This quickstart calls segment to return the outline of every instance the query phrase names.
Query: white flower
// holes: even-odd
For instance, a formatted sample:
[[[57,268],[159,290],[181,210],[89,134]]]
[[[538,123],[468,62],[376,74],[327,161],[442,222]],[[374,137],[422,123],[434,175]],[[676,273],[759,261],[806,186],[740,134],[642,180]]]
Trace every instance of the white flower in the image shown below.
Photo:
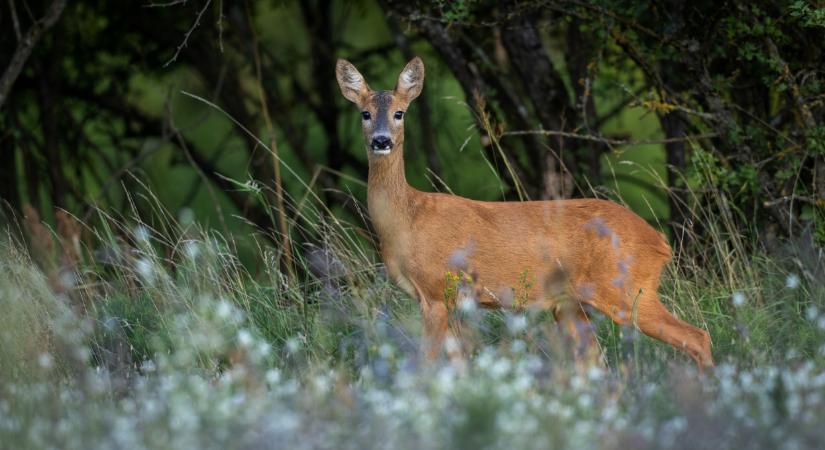
[[[502,357],[496,360],[492,366],[490,367],[489,372],[493,378],[502,378],[510,372],[512,365],[508,359]]]
[[[135,263],[135,267],[138,274],[146,281],[151,283],[154,279],[154,270],[153,272],[154,265],[152,261],[146,258],[139,258]]]
[[[292,354],[296,353],[300,348],[301,347],[301,343],[299,338],[295,337],[292,337],[287,340],[286,344],[286,348],[289,353]]]
[[[460,345],[457,339],[453,335],[448,335],[444,341],[444,347],[445,351],[449,354],[456,352],[460,350]]]
[[[263,358],[264,357],[268,356],[271,350],[271,345],[267,342],[260,342],[257,348],[258,356]]]
[[[471,313],[477,310],[477,304],[474,298],[466,297],[461,300],[459,304],[459,308],[464,314]]]
[[[241,346],[246,347],[250,347],[254,340],[252,334],[248,330],[242,329],[238,332],[237,338]]]
[[[519,339],[515,339],[512,343],[511,347],[511,351],[514,353],[521,353],[525,351],[527,346],[526,345],[526,344],[523,340]]]
[[[38,358],[38,363],[41,368],[48,370],[52,368],[54,364],[53,357],[48,353],[41,353]]]
[[[271,384],[275,384],[279,383],[281,379],[281,375],[279,370],[275,369],[271,369],[266,372],[265,377],[267,383]]]
[[[735,307],[739,307],[745,304],[745,295],[740,292],[735,292],[732,297],[732,302]]]
[[[258,183],[253,180],[247,180],[243,185],[244,188],[248,191],[255,192],[253,193],[260,194],[262,189]]]
[[[145,243],[149,241],[150,235],[150,231],[145,225],[141,224],[136,226],[133,233],[135,238],[138,242]]]
[[[319,393],[325,393],[329,391],[331,386],[331,381],[329,377],[325,375],[321,374],[314,377],[312,381],[315,388]]]
[[[507,326],[510,333],[515,335],[524,331],[527,327],[527,318],[523,315],[512,315],[507,318]]]
[[[588,370],[587,375],[588,379],[592,381],[600,381],[603,377],[604,373],[602,369],[601,369],[595,365],[592,365]]]
[[[810,321],[815,321],[819,314],[818,308],[815,306],[811,306],[807,309],[806,314],[806,318]]]
[[[156,364],[151,360],[147,360],[142,362],[141,366],[141,370],[148,373],[153,372],[157,369]]]
[[[192,260],[196,259],[200,252],[200,248],[199,244],[195,241],[187,241],[184,245],[184,252],[187,257]]]
[[[800,283],[800,279],[798,275],[794,274],[789,274],[786,279],[785,284],[787,288],[794,289],[798,287]]]
[[[388,344],[384,343],[379,347],[378,352],[381,357],[385,359],[387,359],[391,357],[393,353],[393,347]]]
[[[228,319],[231,315],[233,310],[233,306],[229,302],[224,299],[221,299],[218,304],[216,308],[216,313],[219,319]]]

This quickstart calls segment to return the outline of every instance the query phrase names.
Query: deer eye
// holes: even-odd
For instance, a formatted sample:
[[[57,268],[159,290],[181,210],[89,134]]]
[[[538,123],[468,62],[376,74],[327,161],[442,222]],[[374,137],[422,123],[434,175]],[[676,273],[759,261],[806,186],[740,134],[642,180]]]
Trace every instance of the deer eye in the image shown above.
[[[362,115],[363,120],[370,120],[371,116],[370,112],[366,111],[364,111],[363,110]]]
[[[394,118],[397,120],[401,120],[403,116],[404,112],[402,111],[398,111],[394,113]]]

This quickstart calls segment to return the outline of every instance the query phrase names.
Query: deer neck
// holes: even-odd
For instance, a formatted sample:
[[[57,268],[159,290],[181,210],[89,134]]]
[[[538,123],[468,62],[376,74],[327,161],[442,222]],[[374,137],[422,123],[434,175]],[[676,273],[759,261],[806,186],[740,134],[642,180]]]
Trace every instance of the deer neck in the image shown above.
[[[372,223],[379,235],[381,243],[385,246],[407,234],[410,221],[410,199],[412,191],[406,180],[403,156],[403,148],[401,144],[387,156],[370,155],[369,162],[368,191],[368,209]]]

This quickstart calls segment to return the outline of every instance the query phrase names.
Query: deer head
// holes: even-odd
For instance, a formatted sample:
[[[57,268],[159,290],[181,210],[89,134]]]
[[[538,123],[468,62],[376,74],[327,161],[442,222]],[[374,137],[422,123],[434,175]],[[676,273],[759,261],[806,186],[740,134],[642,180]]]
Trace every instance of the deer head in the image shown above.
[[[391,91],[372,91],[361,74],[352,64],[345,60],[339,59],[336,66],[336,76],[343,96],[358,106],[362,112],[362,128],[370,159],[388,155],[403,144],[404,134],[403,118],[408,106],[421,93],[425,72],[423,62],[418,56],[410,61],[399,75],[395,89]]]

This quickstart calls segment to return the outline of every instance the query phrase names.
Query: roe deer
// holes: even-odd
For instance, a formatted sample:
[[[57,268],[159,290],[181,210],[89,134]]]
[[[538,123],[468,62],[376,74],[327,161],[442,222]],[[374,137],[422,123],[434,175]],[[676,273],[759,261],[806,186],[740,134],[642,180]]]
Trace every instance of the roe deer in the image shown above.
[[[578,321],[589,322],[583,305],[589,305],[605,314],[618,324],[634,323],[644,333],[685,351],[701,368],[713,365],[709,333],[672,316],[657,297],[661,269],[671,258],[671,250],[663,235],[630,210],[613,202],[595,199],[513,202],[482,202],[447,194],[422,192],[409,186],[405,177],[403,154],[405,110],[422,91],[425,72],[422,60],[417,57],[410,61],[399,75],[395,89],[390,91],[372,91],[355,67],[345,60],[337,60],[336,75],[343,96],[360,107],[369,163],[368,188],[368,212],[380,240],[381,256],[391,279],[420,302],[425,336],[422,348],[429,359],[437,358],[448,330],[448,306],[445,300],[445,275],[450,270],[471,275],[480,306],[491,308],[508,306],[521,277],[528,272],[539,282],[528,284],[523,306],[552,307],[556,316],[578,341],[595,342],[591,327],[576,326]],[[573,304],[573,308],[564,308],[562,304]],[[563,302],[564,295],[573,301]]]

